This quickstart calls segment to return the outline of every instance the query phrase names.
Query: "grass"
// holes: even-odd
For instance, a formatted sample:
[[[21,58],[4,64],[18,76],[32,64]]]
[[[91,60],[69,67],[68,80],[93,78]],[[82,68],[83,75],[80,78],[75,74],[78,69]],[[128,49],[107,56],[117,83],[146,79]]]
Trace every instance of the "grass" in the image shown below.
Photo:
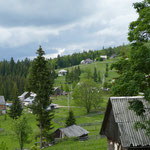
[[[97,149],[101,147],[102,150],[106,149],[106,144],[102,144],[102,145],[99,143],[106,143],[106,139],[100,139],[99,136],[99,132],[101,125],[101,123],[100,123],[103,119],[104,114],[98,114],[94,112],[87,114],[84,108],[82,107],[72,107],[72,109],[75,115],[76,119],[76,123],[80,125],[91,133],[89,133],[89,137],[90,137],[94,135],[94,139],[90,139],[87,141],[82,142],[74,140],[70,140],[64,141],[53,146],[49,148],[45,148],[44,150],[53,149],[60,149],[60,147],[62,147],[61,149],[63,150],[67,149],[67,150],[71,149],[75,149],[75,145],[76,146],[80,147],[80,149],[84,149],[86,146],[86,149]],[[0,133],[0,139],[1,143],[3,141],[6,143],[9,150],[14,150],[15,148],[19,148],[19,145],[17,140],[15,137],[15,135],[12,130],[12,124],[13,120],[7,116],[7,117],[6,121],[4,116],[0,116],[0,128],[4,128],[4,133]],[[35,142],[36,142],[35,137],[39,131],[38,127],[35,125],[37,124],[34,115],[26,112],[26,116],[30,125],[32,128],[33,132],[30,136],[29,141],[29,143],[25,145],[25,148],[29,148],[33,146]],[[55,118],[53,119],[57,120],[62,123],[65,124],[65,120],[68,115],[68,108],[66,107],[62,108],[56,109],[54,115],[55,113]],[[53,122],[54,129],[51,131],[55,131],[58,128],[64,127],[64,125],[61,125],[57,123]],[[58,102],[59,105],[63,105],[64,107],[64,103],[62,101],[62,96],[59,100],[57,96],[57,99],[54,100],[54,102]],[[91,123],[91,125],[86,125],[86,123]],[[96,139],[95,137],[96,134]]]
[[[9,150],[14,150],[15,148],[19,148],[19,144],[15,134],[14,135],[13,128],[13,120],[7,115],[6,119],[5,121],[5,116],[3,115],[4,116],[0,116],[0,128],[3,128],[4,130],[4,132],[1,132],[0,135],[0,142],[5,142]],[[26,148],[30,148],[36,141],[35,142],[35,137],[36,135],[39,131],[38,127],[36,126],[36,122],[35,117],[31,114],[27,113],[29,114],[25,114],[28,120],[28,122],[32,128],[33,132],[30,136],[29,139],[29,143],[24,145]]]
[[[106,69],[106,65],[107,63],[109,67],[108,76],[105,80],[110,82],[112,79],[118,77],[118,76],[117,72],[113,69],[114,70],[110,70],[110,68],[111,64],[117,61],[119,59],[117,58],[113,59],[110,59],[103,61],[100,62],[100,61],[92,63],[93,64],[81,64],[79,65],[81,70],[81,79],[84,78],[83,73],[87,71],[88,70],[90,71],[93,76],[94,68],[95,66],[97,70],[97,72],[100,71],[101,77],[102,80],[103,78],[104,73],[105,75]],[[60,76],[62,77],[57,77],[57,79],[55,79],[55,81],[54,86],[59,87],[61,87],[62,84],[64,88],[65,84],[65,76]],[[72,66],[74,67],[69,67],[64,69],[71,71],[72,69],[73,68],[77,66]],[[58,71],[59,70],[55,71],[58,72]],[[70,86],[71,88],[71,85]]]
[[[90,139],[92,140],[83,141],[69,140],[62,142],[58,143],[55,145],[51,147],[43,149],[46,150],[105,150],[107,149],[106,144],[106,139]]]
[[[94,150],[92,149],[107,150],[106,141],[105,137],[104,139],[99,137],[99,133],[101,125],[104,115],[93,111],[89,114],[87,114],[85,108],[81,107],[77,107],[73,99],[71,99],[71,95],[70,94],[69,106],[70,104],[70,109],[72,109],[76,118],[76,123],[84,128],[89,131],[89,140],[85,141],[78,141],[73,139],[60,142],[56,143],[57,144],[51,147],[43,149],[46,150],[77,150]],[[9,150],[14,150],[15,148],[19,148],[19,145],[14,133],[12,129],[12,126],[13,120],[7,116],[7,118],[5,121],[5,116],[0,116],[0,128],[4,128],[4,132],[0,132],[0,142],[4,141],[7,145]],[[54,98],[52,102],[57,104],[61,106],[66,106],[55,110],[54,117],[53,128],[52,132],[56,130],[58,128],[64,127],[66,118],[68,115],[68,96],[58,96]],[[94,62],[93,64],[85,65],[80,65],[81,70],[82,74],[84,71],[89,70],[93,73],[95,67],[98,69],[96,70],[101,72],[101,79],[106,69],[106,63],[108,63],[110,68],[111,64],[116,61],[115,59],[112,59],[101,62]],[[37,124],[36,120],[34,115],[26,112],[27,113],[25,113],[29,123],[32,128],[33,132],[30,136],[29,141],[29,143],[25,145],[25,148],[29,148],[33,146],[36,141],[35,136],[39,133],[39,129],[36,124]],[[60,86],[65,84],[65,76],[64,76],[56,78],[54,86],[60,87]],[[113,77],[114,78],[118,76],[115,70],[110,70],[109,68],[108,77],[107,79],[106,77],[106,81],[111,81]],[[106,106],[108,99],[110,95],[109,93],[103,93],[104,100],[102,104],[100,105],[104,108],[99,111],[103,111]],[[68,67],[70,68],[65,68],[71,70],[72,67]]]

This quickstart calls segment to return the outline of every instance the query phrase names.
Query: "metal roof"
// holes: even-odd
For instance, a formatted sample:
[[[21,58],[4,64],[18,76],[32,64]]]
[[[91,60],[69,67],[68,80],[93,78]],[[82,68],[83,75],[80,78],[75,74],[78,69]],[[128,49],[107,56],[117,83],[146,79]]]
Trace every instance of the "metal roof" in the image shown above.
[[[5,101],[4,96],[0,96],[0,105],[5,105]]]
[[[59,130],[63,132],[67,137],[80,137],[80,136],[88,134],[89,132],[81,127],[76,125],[71,125],[73,126],[70,126],[66,128],[60,128]]]
[[[24,92],[22,95],[18,96],[19,98],[23,97],[27,96],[25,95],[29,93],[28,92]]]
[[[137,96],[133,97],[111,97],[110,99],[112,106],[113,113],[114,115],[115,121],[118,125],[121,136],[120,137],[121,143],[123,147],[137,146],[145,146],[150,145],[150,138],[147,136],[145,131],[141,129],[140,128],[137,132],[136,129],[134,127],[135,122],[140,121],[142,121],[142,118],[138,116],[137,116],[135,112],[131,110],[129,110],[129,101],[138,100],[142,101],[144,105],[144,106],[148,108],[150,106],[147,101],[145,101],[143,96]],[[150,113],[149,115],[146,111],[147,115],[147,119],[150,119]]]

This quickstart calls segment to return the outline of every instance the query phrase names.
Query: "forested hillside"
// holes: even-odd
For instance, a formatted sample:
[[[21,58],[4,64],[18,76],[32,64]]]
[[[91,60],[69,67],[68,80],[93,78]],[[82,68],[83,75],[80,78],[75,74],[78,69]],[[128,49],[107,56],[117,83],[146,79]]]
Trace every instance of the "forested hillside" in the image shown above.
[[[68,67],[76,65],[79,65],[81,61],[86,59],[89,58],[93,60],[98,60],[100,59],[100,55],[108,55],[106,56],[110,57],[114,54],[116,54],[118,56],[123,56],[127,57],[127,56],[129,52],[130,46],[128,45],[121,45],[123,46],[113,47],[115,48],[110,47],[106,49],[103,48],[102,50],[96,50],[92,51],[94,50],[85,51],[81,53],[75,53],[71,55],[62,56],[58,55],[57,58],[55,58],[51,60],[50,60],[53,65],[55,69]]]
[[[25,60],[15,62],[13,58],[10,59],[12,60],[4,60],[0,62],[0,95],[4,95],[5,99],[10,101],[16,98],[17,98],[17,96],[23,93],[25,89],[24,90],[25,87],[26,79],[30,65],[32,62],[32,61],[26,58]],[[129,51],[129,47],[128,45],[124,45],[122,46],[111,48],[112,47],[105,49],[101,50],[97,50],[93,51],[92,50],[81,52],[83,53],[75,53],[71,55],[62,56],[58,55],[58,57],[53,59],[50,59],[49,62],[49,67],[52,71],[52,75],[55,79],[56,75],[54,69],[69,67],[77,65],[79,65],[82,60],[89,58],[93,60],[99,60],[101,54],[102,55],[106,55],[109,57],[110,57],[114,54],[116,54],[118,56],[122,56],[127,57]]]
[[[19,61],[15,62],[12,57],[10,61],[5,60],[0,62],[0,95],[4,95],[5,99],[7,100],[11,100],[17,98],[18,94],[21,94],[24,90],[24,88],[28,71],[30,64],[31,63],[29,59],[26,59],[22,61]]]

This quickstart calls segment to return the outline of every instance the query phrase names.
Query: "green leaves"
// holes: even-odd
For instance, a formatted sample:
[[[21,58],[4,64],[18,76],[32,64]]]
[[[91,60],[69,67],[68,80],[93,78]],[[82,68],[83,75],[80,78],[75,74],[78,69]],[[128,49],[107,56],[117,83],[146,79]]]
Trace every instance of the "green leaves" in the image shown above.
[[[134,111],[135,111],[138,116],[144,116],[145,110],[144,106],[142,101],[137,100],[135,101],[130,101],[129,104],[130,104],[129,109],[133,110]]]
[[[85,107],[85,108],[87,111],[88,114],[91,110],[93,106],[95,108],[97,109],[103,101],[102,96],[102,95],[99,88],[98,88],[96,83],[91,79],[86,79],[88,80],[81,80],[75,88],[73,92],[73,96],[74,100],[77,105]]]
[[[138,42],[145,42],[149,40],[150,36],[150,2],[149,0],[145,0],[142,2],[134,3],[134,7],[136,10],[139,16],[137,20],[132,22],[130,25],[129,30],[128,36],[129,34],[128,40],[133,43]]]
[[[24,115],[20,117],[14,121],[13,127],[13,131],[14,131],[19,142],[19,143],[21,150],[23,149],[24,144],[28,142],[29,133],[30,135],[32,132],[32,130],[30,126],[28,124],[27,119]]]

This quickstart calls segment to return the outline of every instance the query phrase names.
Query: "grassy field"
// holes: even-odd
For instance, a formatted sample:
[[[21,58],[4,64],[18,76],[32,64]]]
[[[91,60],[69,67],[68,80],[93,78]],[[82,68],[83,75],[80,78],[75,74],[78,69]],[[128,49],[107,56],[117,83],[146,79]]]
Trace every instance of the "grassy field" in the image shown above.
[[[99,135],[99,133],[104,114],[103,113],[95,112],[94,111],[89,114],[87,114],[85,108],[75,106],[74,101],[70,99],[70,109],[72,109],[75,115],[76,119],[76,123],[84,128],[90,132],[89,135],[89,140],[87,141],[82,142],[72,139],[74,140],[69,140],[61,142],[58,143],[50,148],[45,148],[45,150],[52,149],[56,149],[56,150],[61,148],[63,150],[69,150],[79,148],[79,150],[82,149],[106,149],[106,139],[101,139]],[[19,148],[19,145],[14,133],[12,129],[12,124],[13,120],[7,116],[5,120],[5,116],[0,116],[0,128],[1,128],[5,129],[3,130],[5,131],[0,133],[0,141],[4,141],[7,145],[9,149],[10,150],[15,150],[15,148]],[[53,126],[54,126],[53,131],[54,131],[58,128],[62,128],[65,126],[65,122],[66,118],[68,115],[68,107],[62,107],[58,109],[55,109],[54,115]],[[33,114],[29,113],[26,112],[25,114],[33,131],[34,132],[30,135],[29,142],[29,143],[25,145],[25,148],[29,148],[34,145],[35,141],[36,143],[35,137],[39,132],[39,130],[36,124],[35,116]],[[61,96],[54,99],[53,102],[58,104],[61,106],[67,106],[67,97],[65,96]],[[106,107],[107,100],[105,100],[103,105],[105,105]]]
[[[108,77],[104,79],[107,81],[111,81],[114,78],[118,77],[118,76],[117,72],[113,69],[114,70],[110,70],[110,68],[111,64],[115,62],[116,60],[117,62],[117,58],[113,59],[110,59],[103,61],[100,62],[100,61],[92,63],[93,64],[81,64],[79,65],[81,70],[81,80],[82,78],[83,73],[87,71],[88,69],[92,74],[93,76],[94,68],[95,66],[97,70],[97,72],[100,71],[101,77],[102,80],[103,78],[104,73],[105,75],[106,69],[106,64],[108,64],[109,69],[108,73]],[[60,86],[65,84],[65,76],[60,76],[62,77],[59,77],[56,79],[55,80],[54,86],[58,87],[62,87]],[[76,67],[77,66],[73,66],[73,67],[64,68],[70,70],[70,72],[72,68]],[[58,73],[58,70],[57,71]]]
[[[3,128],[4,130],[4,132],[0,132],[0,144],[2,141],[5,142],[9,150],[15,150],[15,148],[19,148],[18,140],[17,139],[13,131],[13,121],[7,114],[6,120],[4,114],[3,116],[0,116],[0,128]],[[26,146],[24,147],[29,148],[37,141],[35,141],[35,137],[39,131],[38,127],[36,126],[36,122],[35,118],[32,114],[28,113],[25,114],[29,123],[32,128],[33,132],[30,136],[29,140],[29,144],[24,145]]]
[[[87,114],[85,108],[77,106],[76,105],[70,95],[70,99],[69,103],[70,107],[73,111],[76,119],[76,123],[84,128],[89,131],[89,139],[86,141],[78,141],[74,139],[63,141],[57,143],[53,146],[48,148],[43,149],[46,150],[77,150],[94,150],[98,149],[101,150],[105,150],[107,149],[106,144],[106,139],[104,138],[100,138],[99,132],[101,127],[101,124],[103,120],[105,108],[109,97],[109,93],[103,93],[104,100],[102,104],[101,103],[101,107],[102,108],[97,111],[92,110],[91,114]],[[0,142],[4,141],[7,145],[9,150],[15,150],[15,148],[19,148],[19,145],[14,133],[12,129],[12,126],[13,120],[7,116],[8,117],[2,116],[0,116],[0,128],[4,128],[4,132],[0,132]],[[68,115],[68,97],[66,96],[58,96],[54,98],[52,102],[59,105],[60,106],[64,106],[60,108],[55,110],[54,115],[53,124],[54,128],[53,128],[52,132],[56,130],[57,128],[61,128],[65,127],[65,122],[66,118]],[[39,129],[36,124],[36,120],[34,115],[30,113],[26,112],[25,113],[25,114],[33,131],[34,132],[30,135],[29,142],[29,143],[25,145],[25,148],[31,148],[34,144],[36,142],[35,137],[39,132]],[[101,62],[94,62],[93,64],[85,65],[80,65],[81,71],[83,73],[87,70],[91,70],[92,74],[95,66],[98,69],[96,70],[101,72],[101,78],[105,72],[106,68],[106,63],[108,63],[110,68],[110,65],[117,60],[112,59],[114,60],[108,60]],[[111,70],[109,69],[107,81],[111,81],[114,78],[118,76],[115,70]],[[61,84],[65,84],[65,78],[64,76],[62,77],[58,77],[55,81],[54,87],[55,86],[61,87]],[[71,69],[71,66],[70,68],[67,69]]]

